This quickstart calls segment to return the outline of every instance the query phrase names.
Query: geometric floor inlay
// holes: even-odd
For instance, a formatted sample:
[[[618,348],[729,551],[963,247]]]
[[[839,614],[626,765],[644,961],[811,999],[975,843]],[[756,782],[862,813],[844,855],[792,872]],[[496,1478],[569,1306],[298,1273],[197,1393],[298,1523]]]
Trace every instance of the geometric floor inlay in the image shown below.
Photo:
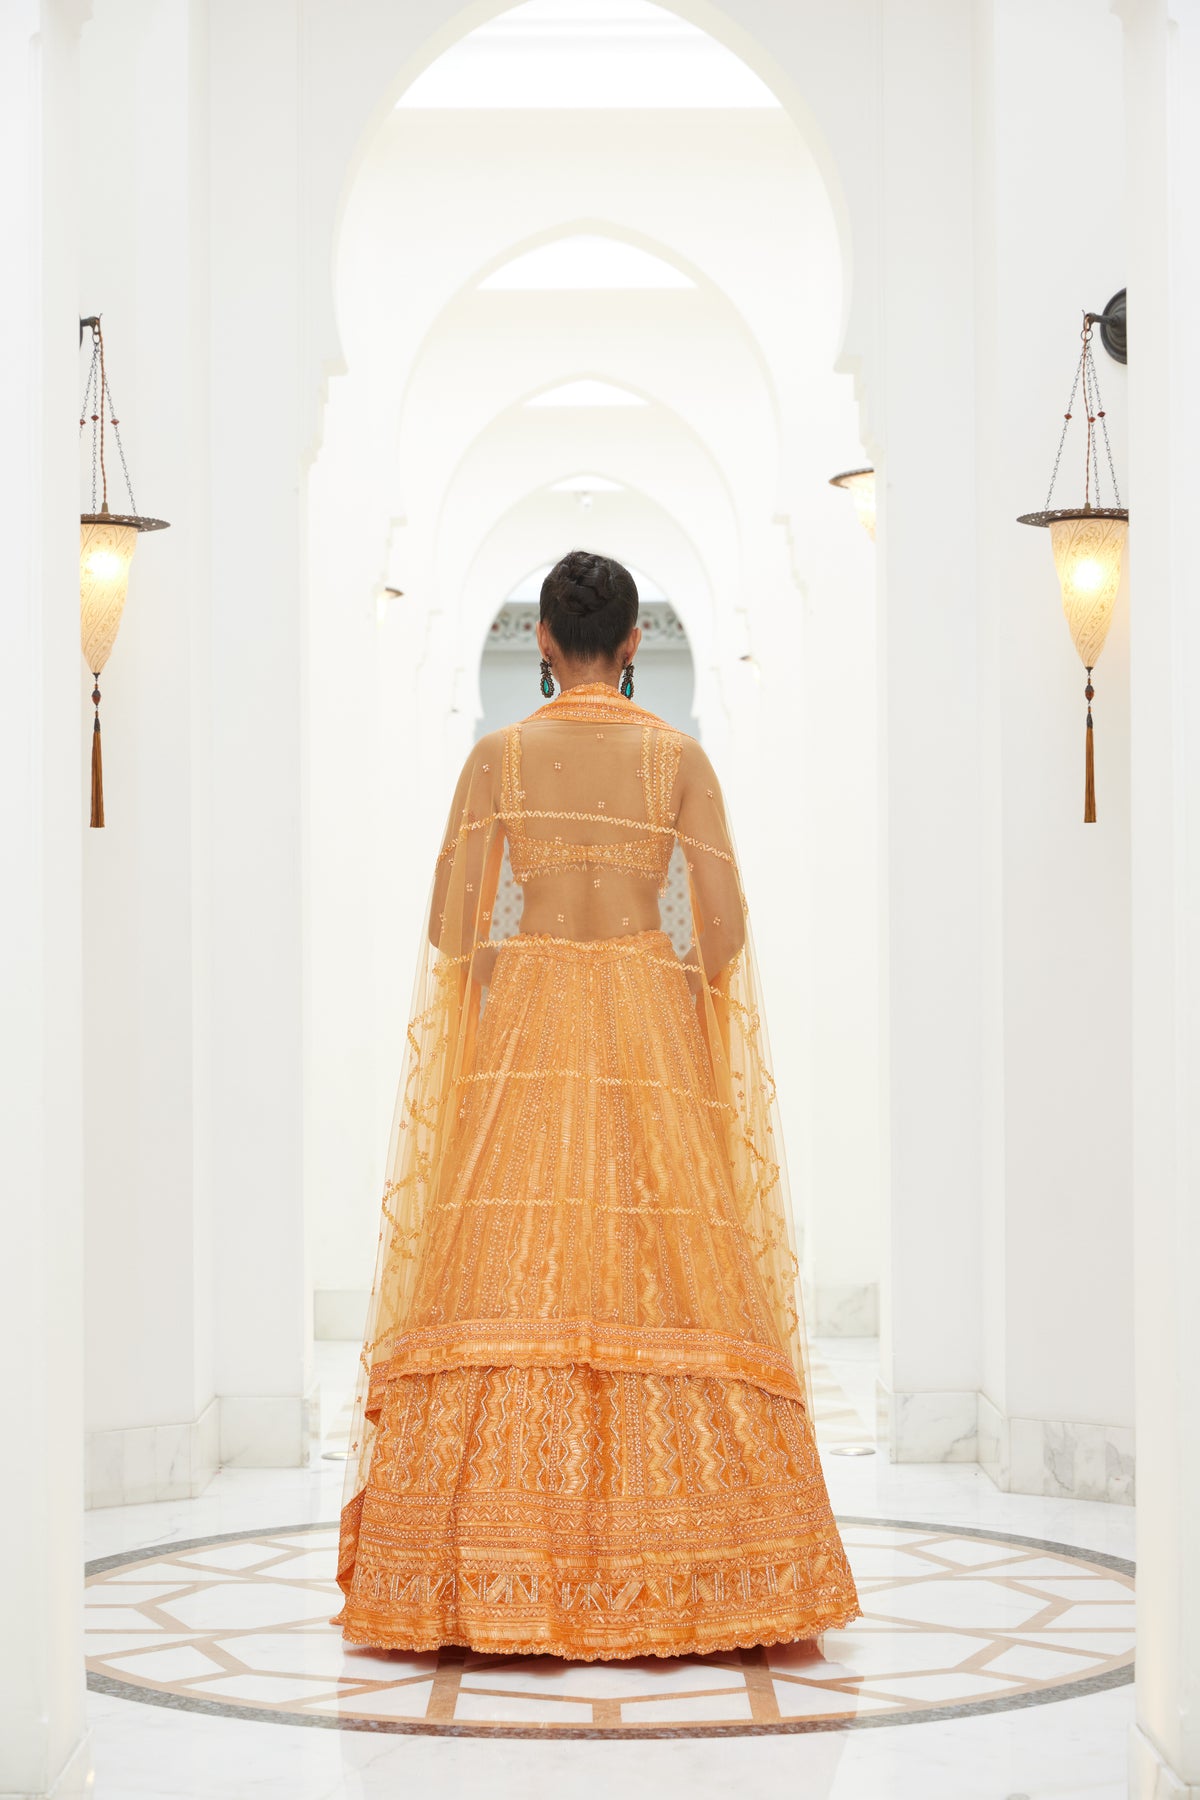
[[[888,1726],[1045,1703],[1131,1681],[1134,1636],[1132,1564],[1119,1558],[1008,1534],[914,1522],[838,1517],[866,1616],[823,1640],[698,1657],[573,1664],[552,1657],[498,1656],[453,1649],[415,1655],[348,1648],[328,1621],[341,1602],[333,1575],[337,1525],[285,1527],[136,1550],[89,1563],[86,1594],[89,1685],[112,1695],[191,1711],[326,1728],[457,1735],[631,1737],[732,1735]]]

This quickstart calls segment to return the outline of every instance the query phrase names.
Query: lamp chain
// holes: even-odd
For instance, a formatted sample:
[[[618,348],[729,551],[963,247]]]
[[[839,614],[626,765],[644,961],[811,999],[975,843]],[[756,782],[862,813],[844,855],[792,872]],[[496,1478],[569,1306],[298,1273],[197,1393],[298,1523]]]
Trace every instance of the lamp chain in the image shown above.
[[[106,425],[110,427],[116,444],[129,500],[130,514],[137,515],[137,508],[110,384],[107,379],[103,339],[100,324],[98,318],[92,322],[93,344],[92,358],[80,412],[80,432],[89,418],[89,401],[93,409],[90,414],[92,425],[92,513],[97,512],[97,464],[99,468],[102,503],[107,507],[107,476],[104,438]]]
[[[1097,415],[1103,437],[1115,506],[1119,508],[1121,503],[1104,408],[1094,361],[1091,356],[1089,344],[1089,362],[1091,366],[1091,381],[1097,404]],[[1097,497],[1099,497],[1099,486],[1097,477]]]
[[[1096,423],[1096,403],[1093,392],[1090,347],[1090,327],[1085,322],[1082,371],[1083,375],[1083,397],[1087,426],[1087,434],[1085,448],[1085,506],[1091,506],[1093,475],[1097,502],[1099,501],[1099,481],[1095,427]]]
[[[1044,510],[1049,511],[1058,473],[1067,433],[1073,414],[1075,401],[1083,365],[1082,353],[1077,364],[1059,441]]]
[[[105,403],[107,386],[104,347],[101,329],[98,322],[93,328],[99,349],[100,369],[99,440],[99,452],[102,493],[102,510],[107,510],[107,478],[105,452]]]
[[[1115,505],[1118,509],[1121,504],[1104,408],[1091,345],[1092,327],[1097,315],[1085,314],[1081,349],[1063,422],[1044,510],[1050,512],[1068,429],[1073,417],[1076,398],[1082,385],[1082,398],[1087,419],[1087,440],[1085,448],[1085,505],[1091,506],[1094,488],[1096,505],[1100,504],[1100,481],[1097,438],[1102,435]]]
[[[129,496],[131,513],[136,515],[137,508],[119,429],[119,422],[115,410],[115,403],[111,394],[111,386],[109,383],[107,389],[109,399],[110,421],[114,438],[116,442],[126,486]]]
[[[85,391],[80,410],[80,426],[81,434],[89,414],[89,403],[93,409],[90,415],[92,422],[92,458],[91,511],[96,513],[97,479],[97,467],[99,400],[94,390],[98,372],[99,344],[93,332],[93,352]]]

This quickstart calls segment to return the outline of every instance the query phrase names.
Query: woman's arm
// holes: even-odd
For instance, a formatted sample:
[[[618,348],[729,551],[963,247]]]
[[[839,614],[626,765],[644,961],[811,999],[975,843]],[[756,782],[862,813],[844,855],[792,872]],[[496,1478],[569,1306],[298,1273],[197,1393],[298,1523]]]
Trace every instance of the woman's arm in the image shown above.
[[[487,853],[499,827],[495,820],[499,781],[500,755],[499,734],[490,734],[475,745],[463,765],[452,800],[435,874],[428,929],[430,942],[450,955],[461,955],[470,950],[479,937],[487,937],[489,921],[480,920]]]
[[[721,789],[708,757],[698,743],[688,739],[681,757],[677,791],[676,832],[688,864],[692,895],[694,929],[700,961],[710,982],[735,958],[745,940],[744,904]]]

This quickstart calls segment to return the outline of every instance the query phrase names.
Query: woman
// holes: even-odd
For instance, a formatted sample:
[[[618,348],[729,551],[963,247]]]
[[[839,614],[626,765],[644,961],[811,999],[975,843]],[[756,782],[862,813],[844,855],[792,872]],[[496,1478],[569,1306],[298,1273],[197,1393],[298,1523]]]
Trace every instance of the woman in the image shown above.
[[[692,1653],[813,1637],[860,1614],[817,1457],[786,1205],[744,905],[717,779],[700,745],[633,701],[633,664],[640,639],[635,582],[616,561],[573,551],[544,580],[537,631],[547,705],[476,744],[461,773],[436,871],[426,952],[392,1138],[379,1253],[355,1416],[339,1560],[343,1633],[350,1643],[421,1650],[444,1644],[587,1659]],[[682,960],[661,928],[659,902],[676,842],[686,856],[694,930]],[[524,900],[519,933],[498,941],[493,913],[505,845]]]

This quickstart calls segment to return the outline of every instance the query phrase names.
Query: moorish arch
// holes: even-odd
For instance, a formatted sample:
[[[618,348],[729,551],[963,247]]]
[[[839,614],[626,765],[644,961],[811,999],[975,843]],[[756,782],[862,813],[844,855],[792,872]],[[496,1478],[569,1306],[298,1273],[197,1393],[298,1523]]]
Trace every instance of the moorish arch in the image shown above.
[[[570,499],[544,488],[514,504],[481,540],[462,584],[461,637],[466,668],[477,667],[496,611],[496,593],[509,597],[529,567],[543,567],[576,544],[610,546],[612,553],[632,567],[653,570],[655,593],[671,602],[698,670],[703,668],[714,653],[711,626],[712,596],[705,558],[682,524],[648,494],[626,486],[616,493],[597,495],[585,514]],[[647,705],[653,702],[646,686]]]
[[[594,532],[599,520],[618,517],[631,495],[641,496],[675,520],[688,535],[709,572],[709,618],[689,620],[689,631],[715,645],[721,624],[712,611],[719,595],[726,606],[739,597],[739,554],[742,529],[721,469],[669,408],[650,403],[629,421],[601,409],[563,423],[588,462],[621,471],[619,493],[595,496],[591,517],[578,523]],[[561,439],[520,406],[502,413],[467,451],[444,495],[435,546],[438,572],[453,589],[460,585],[474,555],[496,521],[532,495],[541,493],[569,519],[579,508],[554,497],[553,480],[561,472]],[[501,477],[489,480],[489,473],[499,464]]]
[[[840,263],[845,272],[836,354],[841,366],[854,373],[860,402],[864,402],[876,324],[870,298],[877,269],[873,233],[863,225],[871,210],[875,152],[872,121],[840,104],[848,89],[868,80],[880,47],[866,41],[848,12],[833,14],[807,0],[805,83],[790,73],[785,45],[795,20],[764,19],[759,30],[751,33],[737,19],[734,9],[705,0],[675,0],[658,8],[704,33],[750,69],[776,97],[816,163],[835,225]],[[317,13],[310,22],[310,56],[323,73],[321,152],[306,155],[311,224],[307,254],[313,406],[308,441],[313,452],[321,437],[319,418],[330,379],[346,367],[336,313],[335,274],[346,217],[366,160],[404,95],[422,73],[476,29],[517,9],[493,0],[459,6],[424,36],[411,30],[411,20],[379,0],[363,0],[371,28],[343,32],[334,18]]]
[[[361,838],[375,841],[372,885],[403,926],[415,924],[416,899],[393,900],[402,873],[389,822],[401,800],[390,772],[415,754],[422,762],[423,836],[434,840],[439,802],[471,738],[478,707],[478,650],[504,589],[489,588],[495,540],[515,532],[520,560],[548,560],[568,547],[538,486],[580,463],[600,463],[622,481],[626,496],[606,511],[627,554],[651,564],[673,533],[691,541],[678,597],[696,659],[696,705],[707,744],[723,760],[750,845],[756,843],[757,774],[786,715],[762,704],[765,673],[803,660],[804,590],[823,562],[820,536],[795,500],[823,469],[830,435],[854,442],[854,404],[845,380],[834,375],[848,283],[835,206],[790,117],[781,112],[713,118],[726,135],[745,129],[751,165],[763,172],[716,232],[709,182],[653,213],[655,155],[643,156],[630,115],[627,176],[589,173],[591,140],[559,158],[571,178],[555,191],[556,158],[545,156],[537,180],[506,183],[524,204],[487,205],[485,195],[432,185],[427,202],[402,153],[422,123],[394,108],[395,88],[340,206],[337,286],[348,365],[333,380],[309,496],[313,719],[320,746],[312,805],[335,808],[344,833],[347,791],[359,796]],[[689,284],[666,289],[512,290],[493,282],[521,258],[586,233],[662,259]],[[359,1044],[376,1034],[377,1112],[383,1117],[398,1046],[393,1023],[382,1034],[321,968],[357,897],[346,873],[363,865],[359,854],[313,873],[326,901],[314,910],[313,980]],[[537,410],[538,395],[578,379],[605,380],[633,391],[641,408]],[[320,703],[324,685],[346,694],[369,678],[384,698],[377,720]],[[803,1057],[796,1031],[778,1027],[779,1057],[795,1093]],[[773,918],[768,889],[764,941],[792,939],[795,917]],[[829,683],[809,674],[818,706],[834,703]],[[718,154],[694,131],[688,157]],[[417,171],[441,171],[444,158],[418,156]],[[395,981],[402,972],[385,959],[376,977]],[[489,161],[499,159],[495,121],[489,128]],[[379,595],[379,631],[372,632],[370,595]]]

